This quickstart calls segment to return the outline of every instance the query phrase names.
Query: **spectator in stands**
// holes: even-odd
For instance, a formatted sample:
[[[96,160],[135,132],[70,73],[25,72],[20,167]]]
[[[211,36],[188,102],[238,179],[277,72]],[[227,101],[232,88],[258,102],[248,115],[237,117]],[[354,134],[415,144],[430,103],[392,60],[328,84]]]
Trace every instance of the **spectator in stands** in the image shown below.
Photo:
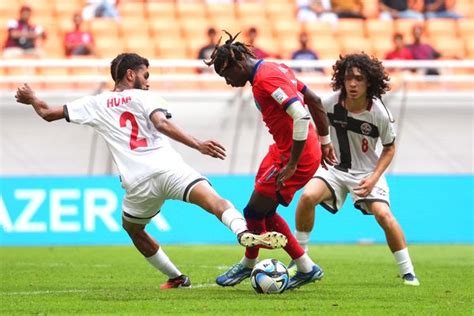
[[[393,37],[394,49],[386,54],[385,59],[390,60],[413,60],[414,58],[412,52],[405,45],[403,35],[400,33],[396,33]]]
[[[463,17],[454,11],[448,10],[448,5],[446,0],[424,0],[424,10],[426,19],[435,18],[447,18],[458,19]],[[450,7],[454,6],[454,0],[450,1]]]
[[[423,20],[423,14],[414,9],[422,3],[417,2],[421,0],[408,1],[410,0],[380,0],[379,2],[380,18],[385,20],[398,19],[398,18],[405,19],[412,19]]]
[[[363,13],[363,5],[361,0],[331,0],[331,4],[333,12],[335,12],[339,18],[354,18],[365,19]]]
[[[423,34],[423,27],[420,23],[413,26],[412,33],[414,41],[413,44],[407,45],[407,47],[411,52],[415,60],[434,60],[440,58],[441,54],[437,51],[430,45],[420,42]],[[439,71],[436,69],[427,69],[425,74],[434,75],[438,75]]]
[[[264,50],[255,45],[256,39],[258,36],[258,32],[256,27],[250,27],[247,32],[247,44],[248,44],[252,46],[252,50],[255,55],[257,59],[262,59],[272,56]]]
[[[299,38],[300,48],[294,52],[293,51],[292,58],[294,60],[317,60],[320,58],[319,57],[315,51],[308,47],[308,43],[309,39],[308,35],[306,32],[302,32],[299,34]],[[311,71],[315,71],[324,72],[323,69],[319,68],[298,68],[300,67],[293,69],[298,72]]]
[[[46,34],[41,26],[35,26],[29,22],[32,12],[31,7],[24,5],[20,8],[19,19],[17,20],[10,20],[8,23],[8,35],[4,47],[3,56],[6,58],[13,58],[30,56],[37,57],[42,57],[42,51],[38,46],[37,39],[46,39]]]
[[[338,15],[331,11],[331,0],[297,0],[297,5],[298,9],[297,18],[300,22],[310,22],[317,21],[326,22],[336,26],[338,21]]]
[[[215,28],[214,27],[210,27],[209,29],[208,27],[207,33],[208,43],[199,49],[198,55],[198,59],[210,59],[210,57],[217,43],[217,33]]]
[[[103,17],[114,18],[119,21],[120,16],[116,6],[120,0],[86,0],[87,5],[83,8],[82,15],[85,20],[90,20],[96,17]]]
[[[95,47],[93,37],[91,33],[86,31],[83,31],[81,27],[82,25],[82,17],[80,13],[75,13],[73,17],[74,29],[75,30],[65,33],[64,43],[65,51],[66,56],[89,56],[94,55]]]

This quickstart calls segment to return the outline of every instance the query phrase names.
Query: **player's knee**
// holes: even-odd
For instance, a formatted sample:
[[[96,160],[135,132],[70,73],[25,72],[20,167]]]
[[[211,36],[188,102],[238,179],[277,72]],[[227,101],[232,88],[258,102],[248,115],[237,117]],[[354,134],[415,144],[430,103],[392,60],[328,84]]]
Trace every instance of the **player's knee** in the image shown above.
[[[144,231],[144,227],[141,225],[137,225],[123,220],[122,222],[122,226],[123,228],[132,239],[136,237]]]
[[[320,199],[313,194],[309,192],[303,192],[300,198],[301,203],[303,204],[305,208],[309,208],[314,209],[315,206],[321,202]]]
[[[254,208],[248,205],[243,209],[244,216],[247,220],[248,218],[252,219],[255,219],[260,220],[258,219],[262,219],[267,215],[264,213],[260,212]]]
[[[385,210],[375,214],[376,219],[379,224],[384,227],[387,227],[393,224],[394,223],[396,223],[396,220],[393,215],[390,211],[385,211]]]

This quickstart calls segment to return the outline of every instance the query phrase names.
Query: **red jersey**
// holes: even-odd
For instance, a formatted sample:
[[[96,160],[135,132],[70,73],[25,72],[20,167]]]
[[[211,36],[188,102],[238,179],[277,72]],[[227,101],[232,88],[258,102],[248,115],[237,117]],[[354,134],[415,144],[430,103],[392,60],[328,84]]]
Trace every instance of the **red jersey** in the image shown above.
[[[414,58],[413,54],[411,52],[408,48],[404,48],[399,51],[395,50],[392,51],[387,53],[385,59],[390,60],[413,60]]]
[[[287,206],[293,198],[296,191],[302,188],[312,177],[320,164],[321,156],[321,151],[314,126],[310,124],[306,142],[295,172],[293,176],[285,182],[283,187],[276,192],[276,178],[280,170],[290,159],[293,142],[293,118],[286,111],[287,107],[297,100],[304,104],[303,94],[306,86],[295,77],[293,72],[286,65],[260,60],[255,66],[251,79],[253,95],[258,109],[262,112],[262,117],[275,143],[271,145],[269,151],[260,164],[256,177],[255,190],[264,195],[272,198],[280,204]]]
[[[287,162],[290,157],[293,140],[293,119],[286,111],[287,107],[294,102],[298,100],[304,105],[304,99],[303,94],[306,87],[303,83],[296,78],[292,70],[285,65],[261,60],[255,65],[251,82],[253,95],[258,109],[260,110],[263,119],[275,143],[270,150],[279,156],[273,158]],[[318,151],[319,145],[314,127],[311,123],[309,127],[308,137],[300,160],[304,159],[307,154],[311,151]]]

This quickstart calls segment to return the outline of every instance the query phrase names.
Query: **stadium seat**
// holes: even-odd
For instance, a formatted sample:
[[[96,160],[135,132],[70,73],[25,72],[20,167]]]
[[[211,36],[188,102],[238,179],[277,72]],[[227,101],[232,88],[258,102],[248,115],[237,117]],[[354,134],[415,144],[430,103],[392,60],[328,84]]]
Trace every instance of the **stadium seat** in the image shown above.
[[[123,37],[124,44],[124,48],[126,52],[131,52],[136,53],[146,58],[151,59],[155,58],[156,56],[155,43],[152,41],[150,41],[150,37],[146,34],[139,35],[137,34],[133,36],[128,36]]]
[[[417,24],[421,24],[422,23],[413,19],[398,19],[394,21],[395,27],[395,32],[402,33],[406,42],[411,42],[413,38],[412,37],[412,32],[413,26]]]
[[[68,76],[70,73],[68,68],[62,67],[51,67],[47,66],[45,67],[38,67],[37,69],[37,73],[38,75],[49,76]],[[53,89],[73,89],[74,87],[74,83],[70,82],[60,82],[62,81],[54,82],[49,82],[48,80],[44,80],[44,81],[41,86],[44,89],[50,90]]]
[[[356,37],[348,35],[344,37],[340,37],[341,49],[342,54],[356,53],[364,52],[369,55],[373,54],[373,50],[371,42],[367,39],[363,37]]]
[[[425,28],[427,35],[431,37],[436,36],[448,36],[455,37],[457,36],[456,27],[457,22],[453,19],[430,19],[425,21]]]
[[[121,18],[130,17],[139,17],[143,19],[146,15],[146,11],[145,6],[143,3],[135,1],[131,2],[125,1],[119,1],[118,4],[117,8],[119,12]]]
[[[175,6],[174,2],[163,2],[147,1],[145,5],[145,10],[150,21],[154,21],[156,19],[166,18],[167,19],[176,17],[176,13]]]
[[[207,17],[210,19],[227,19],[232,20],[236,18],[235,8],[233,3],[206,3],[206,9]]]
[[[385,36],[379,36],[375,37],[371,37],[369,38],[371,42],[373,50],[373,54],[378,58],[380,59],[384,59],[387,53],[393,49],[394,45],[391,37]]]
[[[379,9],[378,0],[362,0],[362,4],[363,10],[362,8],[363,14],[364,16],[369,19],[377,19],[379,15]]]
[[[466,57],[470,59],[474,59],[474,40],[464,40],[465,47]]]
[[[97,54],[99,58],[113,58],[124,51],[124,44],[121,38],[117,36],[110,36],[106,37],[100,38],[100,40],[96,40],[95,42]]]
[[[323,22],[317,21],[316,21],[308,23],[304,23],[302,26],[303,29],[314,36],[330,36],[335,32],[334,28],[331,24]]]
[[[365,37],[364,25],[364,21],[360,19],[349,19],[345,18],[347,19],[339,19],[337,27],[337,35],[340,36],[345,37],[349,36],[354,37]]]
[[[109,37],[118,37],[120,34],[119,29],[119,25],[114,19],[106,18],[96,18],[90,21],[89,28],[95,39],[97,43],[98,42],[103,39]]]
[[[323,35],[318,35],[316,36],[312,34],[310,41],[310,47],[314,49],[318,54],[321,59],[334,59],[338,57],[341,51],[340,44],[338,40],[329,34]]]
[[[384,37],[392,38],[392,36],[394,32],[394,25],[392,20],[369,19],[365,21],[365,29],[366,33],[369,38]]]
[[[77,1],[73,1],[55,0],[54,4],[56,12],[57,17],[63,18],[63,17],[67,18],[72,19],[73,14],[77,12],[81,12],[83,7],[82,3]]]
[[[207,18],[206,8],[203,2],[185,2],[177,1],[176,4],[176,11],[177,17],[181,19],[182,20],[190,18]]]
[[[429,42],[433,44],[431,45],[442,54],[442,58],[449,59],[463,59],[465,56],[465,49],[464,44],[461,40],[456,37],[440,35],[431,36]]]
[[[233,35],[244,31],[241,26],[239,22],[235,19],[222,19],[219,15],[218,17],[214,17],[209,21],[211,25],[215,28],[218,33],[223,35],[224,33],[220,31],[225,30],[229,32]],[[223,39],[227,38],[224,35]],[[242,38],[241,36],[238,38]]]
[[[170,17],[169,18],[149,19],[149,25],[151,32],[156,39],[158,35],[160,38],[173,37],[181,37],[181,30],[177,19]]]
[[[206,33],[208,28],[211,26],[209,21],[207,18],[198,16],[199,17],[194,17],[182,18],[178,19],[182,32],[182,33],[186,38],[197,37],[202,38]]]
[[[183,38],[169,38],[165,40],[157,42],[156,44],[159,59],[160,58],[169,59],[183,59],[188,57],[187,54],[186,44]]]
[[[303,29],[301,24],[295,21],[280,21],[279,23],[273,24],[273,28],[274,36],[278,38],[281,42],[281,40],[285,40],[293,38],[298,38],[299,34],[302,30]]]
[[[457,26],[458,34],[463,38],[472,38],[474,33],[474,18],[465,18],[457,20]]]
[[[463,15],[464,17],[469,18],[474,18],[474,4],[472,0],[456,0],[454,8],[455,11]]]
[[[263,19],[266,19],[266,17],[261,3],[251,2],[242,2],[237,5],[236,6],[236,10],[237,18],[242,21],[245,20],[253,20],[257,21],[254,23],[257,23]]]
[[[268,19],[274,24],[280,23],[282,21],[296,21],[296,9],[294,3],[284,2],[279,3],[269,2],[265,2],[265,9]]]

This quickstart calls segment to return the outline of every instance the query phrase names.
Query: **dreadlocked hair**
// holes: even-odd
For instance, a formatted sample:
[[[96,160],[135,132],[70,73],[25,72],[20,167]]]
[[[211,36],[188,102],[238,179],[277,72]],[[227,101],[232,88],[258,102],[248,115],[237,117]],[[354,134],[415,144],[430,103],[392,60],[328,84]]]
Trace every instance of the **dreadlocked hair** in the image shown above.
[[[385,71],[381,61],[374,57],[370,57],[364,53],[360,53],[356,54],[350,54],[343,56],[340,55],[339,58],[333,66],[333,73],[331,85],[334,91],[341,90],[341,98],[346,98],[346,92],[344,84],[344,80],[347,69],[354,67],[358,68],[363,75],[367,78],[367,98],[370,100],[375,97],[381,99],[381,95],[385,94],[390,88],[388,82],[390,79],[388,75]]]
[[[229,38],[223,45],[220,45],[222,39],[222,35],[214,48],[209,61],[204,61],[205,64],[209,66],[214,65],[216,73],[220,74],[228,67],[235,65],[239,65],[239,67],[243,67],[240,62],[250,57],[257,58],[251,49],[252,46],[250,45],[239,42],[234,42],[240,33],[240,32],[233,36],[225,30],[222,31],[227,34]]]

